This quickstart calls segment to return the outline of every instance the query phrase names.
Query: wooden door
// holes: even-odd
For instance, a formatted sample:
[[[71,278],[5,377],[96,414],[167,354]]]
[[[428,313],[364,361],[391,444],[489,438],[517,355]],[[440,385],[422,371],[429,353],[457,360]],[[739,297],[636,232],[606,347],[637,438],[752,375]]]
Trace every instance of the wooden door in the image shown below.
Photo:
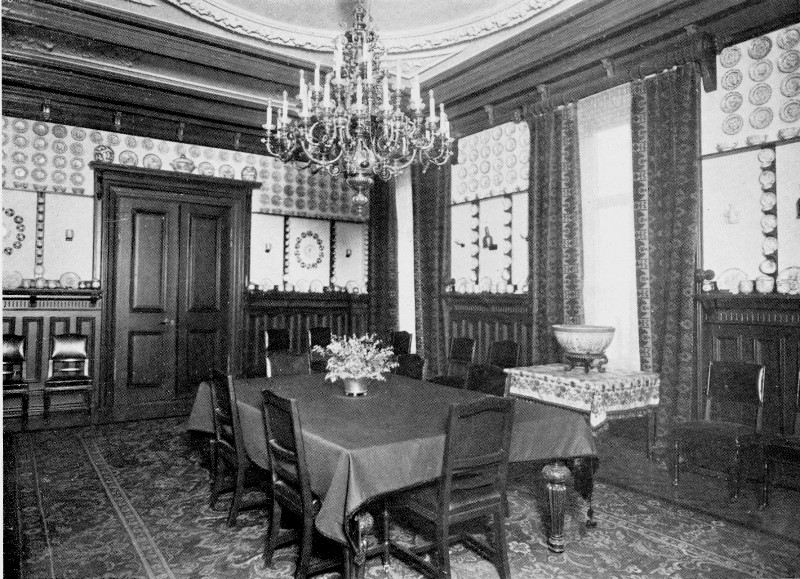
[[[229,283],[230,260],[227,249],[230,245],[229,207],[159,199],[138,195],[136,190],[118,192],[116,260],[116,269],[114,400],[115,410],[127,416],[165,415],[183,411],[194,395],[197,385],[212,368],[227,369]]]

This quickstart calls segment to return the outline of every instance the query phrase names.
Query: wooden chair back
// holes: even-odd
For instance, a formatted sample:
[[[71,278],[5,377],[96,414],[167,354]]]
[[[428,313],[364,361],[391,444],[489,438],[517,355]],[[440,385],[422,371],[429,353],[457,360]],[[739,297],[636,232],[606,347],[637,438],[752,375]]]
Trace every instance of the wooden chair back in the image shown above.
[[[705,420],[730,422],[753,426],[755,432],[760,432],[762,419],[765,375],[764,365],[742,362],[719,361],[710,363],[707,382]]]
[[[469,368],[467,377],[464,388],[468,390],[476,391],[496,396],[504,396],[505,392],[506,375],[502,368],[489,364],[472,364]]]
[[[502,368],[510,368],[518,366],[520,347],[517,342],[510,340],[502,340],[493,342],[490,347],[488,357],[488,364]]]
[[[267,388],[262,393],[264,423],[275,499],[280,501],[282,505],[304,516],[313,516],[313,498],[307,466],[301,426],[296,400],[280,397]]]
[[[23,384],[26,372],[25,343],[25,337],[13,334],[3,334],[2,373],[3,383],[3,387],[6,388]]]
[[[309,349],[318,345],[324,348],[331,343],[331,329],[328,327],[313,327],[308,330]]]
[[[233,378],[231,375],[226,376],[218,372],[212,372],[209,381],[212,393],[213,415],[214,435],[218,451],[231,464],[246,466],[248,461],[244,446]]]
[[[486,502],[494,496],[505,506],[509,454],[514,414],[515,399],[486,396],[475,401],[452,405],[449,410],[442,475],[439,485],[439,505],[443,512],[448,509],[454,493],[465,493],[476,506],[496,506],[496,501]]]
[[[64,334],[60,335],[53,335],[50,340],[51,350],[48,369],[48,380],[74,380],[79,381],[90,380],[89,371],[88,337],[80,334]]]
[[[417,354],[406,354],[397,357],[398,366],[395,370],[396,374],[413,378],[418,380],[422,380],[424,375],[425,359]]]
[[[310,357],[308,352],[298,353],[294,353],[286,351],[280,351],[270,355],[267,359],[267,378],[283,376],[303,375],[311,373]]]
[[[450,342],[450,348],[448,356],[448,369],[447,374],[450,376],[466,376],[470,364],[474,361],[476,344],[473,339],[466,337],[453,337]]]
[[[290,350],[290,335],[288,329],[275,328],[271,329],[265,330],[265,347],[267,356],[275,352],[282,351],[286,351]]]
[[[412,337],[410,333],[406,331],[394,331],[391,335],[390,345],[392,346],[395,356],[410,355],[411,343],[411,339]]]

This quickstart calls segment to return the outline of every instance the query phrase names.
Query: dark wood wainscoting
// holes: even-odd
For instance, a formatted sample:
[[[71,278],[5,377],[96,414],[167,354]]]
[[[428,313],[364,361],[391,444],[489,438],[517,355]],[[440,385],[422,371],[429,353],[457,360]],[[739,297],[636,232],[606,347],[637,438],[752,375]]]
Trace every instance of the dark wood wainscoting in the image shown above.
[[[698,397],[701,406],[705,404],[704,393],[704,380],[709,362],[720,360],[752,361],[766,366],[764,428],[769,433],[788,433],[796,432],[795,422],[798,411],[798,400],[800,385],[800,296],[715,294],[700,295],[702,322],[702,349],[698,369]]]
[[[368,332],[368,296],[339,292],[325,293],[264,292],[256,291],[249,294],[246,303],[246,311],[244,329],[241,367],[248,373],[265,374],[265,349],[264,330],[276,328],[289,330],[292,349],[301,351],[307,346],[307,330],[312,327],[330,327],[333,333],[339,335],[364,334]]]
[[[31,391],[29,415],[41,415],[43,408],[41,392],[47,376],[50,353],[50,336],[68,333],[79,333],[87,335],[91,354],[89,366],[91,375],[95,378],[95,388],[97,393],[98,374],[100,315],[99,290],[3,290],[3,332],[21,335],[26,338],[26,368],[25,377]],[[71,396],[65,395],[52,398],[52,410],[83,407],[83,401],[80,395]],[[8,398],[3,405],[4,417],[19,416],[21,408],[19,398]]]
[[[532,316],[528,294],[464,294],[450,293],[445,296],[445,328],[447,344],[452,337],[468,336],[476,341],[476,361],[481,362],[486,361],[491,343],[500,340],[514,340],[520,344],[520,365],[530,365],[532,357],[531,342]]]

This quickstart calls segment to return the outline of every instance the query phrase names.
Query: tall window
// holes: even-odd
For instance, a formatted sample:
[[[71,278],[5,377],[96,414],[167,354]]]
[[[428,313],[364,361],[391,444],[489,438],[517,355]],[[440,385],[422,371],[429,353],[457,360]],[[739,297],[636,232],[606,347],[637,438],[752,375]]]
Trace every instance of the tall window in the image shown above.
[[[630,85],[623,85],[578,101],[578,120],[584,254],[584,307],[586,324],[613,325],[616,329],[612,343],[606,353],[611,367],[639,370],[637,303],[633,212],[632,143],[630,118],[631,114]]]

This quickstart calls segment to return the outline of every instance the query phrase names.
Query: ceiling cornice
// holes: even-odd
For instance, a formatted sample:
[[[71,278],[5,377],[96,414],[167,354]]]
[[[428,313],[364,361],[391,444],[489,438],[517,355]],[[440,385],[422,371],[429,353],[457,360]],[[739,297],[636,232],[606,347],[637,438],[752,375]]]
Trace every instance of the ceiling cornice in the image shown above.
[[[406,30],[395,32],[381,30],[381,39],[388,54],[398,54],[434,50],[468,42],[491,35],[526,22],[566,0],[519,0],[511,5],[501,8],[495,13],[465,22],[436,27],[423,28],[418,32]],[[232,32],[274,45],[289,46],[311,51],[328,52],[332,50],[334,38],[341,35],[342,31],[334,29],[319,30],[294,26],[243,10],[223,0],[165,0],[171,4],[203,20]]]

